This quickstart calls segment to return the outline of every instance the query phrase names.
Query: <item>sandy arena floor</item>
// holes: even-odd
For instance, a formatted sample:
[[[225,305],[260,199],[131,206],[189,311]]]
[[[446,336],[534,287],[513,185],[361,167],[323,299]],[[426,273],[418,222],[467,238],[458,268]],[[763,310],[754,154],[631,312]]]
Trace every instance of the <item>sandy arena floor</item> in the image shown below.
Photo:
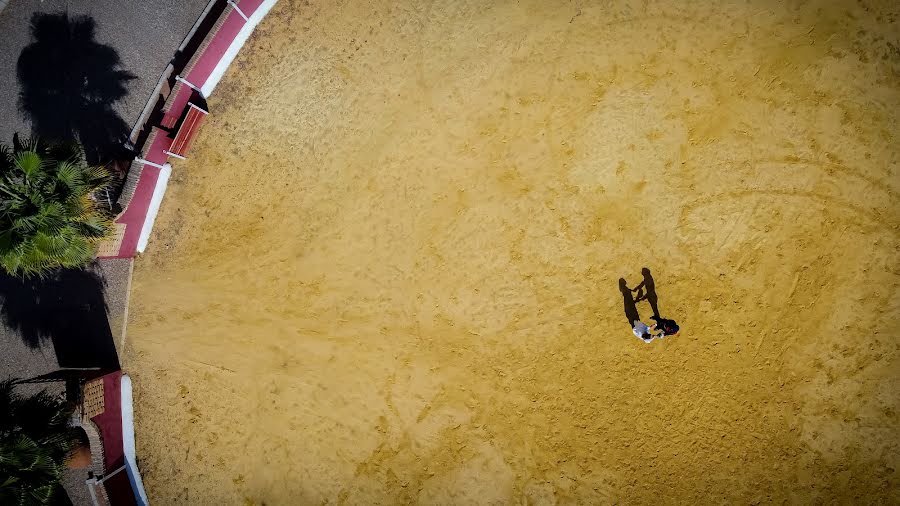
[[[150,246],[136,267],[126,368],[136,377],[138,455],[153,504],[326,504],[883,503],[900,501],[900,377],[897,320],[900,315],[900,151],[900,11],[894,2],[816,2],[788,8],[777,2],[513,1],[280,1],[234,64],[211,102],[212,114],[187,162],[178,164]],[[654,271],[662,314],[679,320],[681,334],[647,345],[630,334],[617,278],[636,284],[645,265]]]

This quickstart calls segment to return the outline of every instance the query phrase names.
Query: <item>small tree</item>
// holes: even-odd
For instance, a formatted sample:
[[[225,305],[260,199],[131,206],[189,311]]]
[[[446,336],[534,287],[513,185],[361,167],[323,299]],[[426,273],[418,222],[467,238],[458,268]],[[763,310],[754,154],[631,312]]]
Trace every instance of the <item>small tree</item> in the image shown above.
[[[0,382],[0,504],[32,505],[55,504],[63,492],[61,488],[60,477],[67,456],[78,442],[78,431],[70,425],[71,410],[65,402],[43,391],[33,396],[18,396],[13,390],[14,384],[9,380]]]
[[[30,139],[22,141],[15,135],[12,149],[0,145],[0,266],[9,274],[26,277],[43,276],[59,268],[81,267],[92,261],[98,242],[110,233],[112,225],[109,213],[98,205],[94,199],[94,194],[109,183],[110,177],[105,168],[89,166],[85,163],[82,150],[76,145],[53,145]]]

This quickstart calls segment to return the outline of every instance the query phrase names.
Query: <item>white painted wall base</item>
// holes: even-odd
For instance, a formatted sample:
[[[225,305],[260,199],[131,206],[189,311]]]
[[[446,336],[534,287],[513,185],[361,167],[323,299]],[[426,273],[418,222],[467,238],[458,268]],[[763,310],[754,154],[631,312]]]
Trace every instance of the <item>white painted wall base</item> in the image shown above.
[[[133,489],[138,506],[148,506],[149,503],[136,462],[132,383],[130,378],[127,374],[123,374],[120,381],[121,393],[121,404],[122,434],[126,470]]]
[[[256,27],[279,0],[264,0],[256,10],[249,18],[237,35],[223,56],[217,64],[201,89],[201,92],[204,97],[209,97],[236,56]]]
[[[171,174],[171,165],[167,163],[160,168],[160,172],[149,206],[137,245],[137,252],[142,254],[147,245],[155,220],[160,208],[162,200],[166,190],[168,181]]]

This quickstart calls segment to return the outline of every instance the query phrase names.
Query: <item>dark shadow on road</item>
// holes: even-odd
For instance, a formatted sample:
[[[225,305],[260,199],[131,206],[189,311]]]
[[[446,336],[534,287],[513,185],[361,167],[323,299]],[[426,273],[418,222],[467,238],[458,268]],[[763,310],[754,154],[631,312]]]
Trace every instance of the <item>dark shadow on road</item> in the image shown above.
[[[32,134],[49,141],[79,141],[84,147],[87,160],[91,165],[103,165],[124,155],[123,143],[129,135],[129,127],[113,108],[114,104],[128,95],[127,84],[136,76],[120,69],[121,61],[115,48],[94,41],[95,21],[87,16],[69,17],[67,13],[47,14],[37,13],[32,17],[31,24],[33,42],[22,50],[17,63],[17,75],[21,89],[19,100],[19,109],[32,123]]]
[[[52,342],[59,366],[63,368],[89,368],[98,367],[104,370],[118,370],[119,363],[108,321],[102,281],[95,273],[83,270],[65,270],[45,279],[22,279],[0,274],[0,296],[3,305],[0,311],[7,326],[17,332],[29,347],[36,348],[48,339]]]

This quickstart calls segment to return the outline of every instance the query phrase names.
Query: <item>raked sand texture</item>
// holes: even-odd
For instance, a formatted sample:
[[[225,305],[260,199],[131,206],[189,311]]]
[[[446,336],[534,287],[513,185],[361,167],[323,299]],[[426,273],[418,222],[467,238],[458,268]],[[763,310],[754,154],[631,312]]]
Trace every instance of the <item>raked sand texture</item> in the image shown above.
[[[239,55],[210,101],[211,114],[186,162],[178,162],[147,252],[136,264],[125,367],[135,379],[138,454],[152,504],[528,504],[897,503],[898,495],[900,252],[898,120],[900,116],[900,18],[896,2],[743,2],[280,0]],[[647,345],[631,335],[617,279],[636,285],[644,265],[655,275],[661,313],[680,321],[682,333]],[[637,308],[646,322],[651,309],[642,301]]]

